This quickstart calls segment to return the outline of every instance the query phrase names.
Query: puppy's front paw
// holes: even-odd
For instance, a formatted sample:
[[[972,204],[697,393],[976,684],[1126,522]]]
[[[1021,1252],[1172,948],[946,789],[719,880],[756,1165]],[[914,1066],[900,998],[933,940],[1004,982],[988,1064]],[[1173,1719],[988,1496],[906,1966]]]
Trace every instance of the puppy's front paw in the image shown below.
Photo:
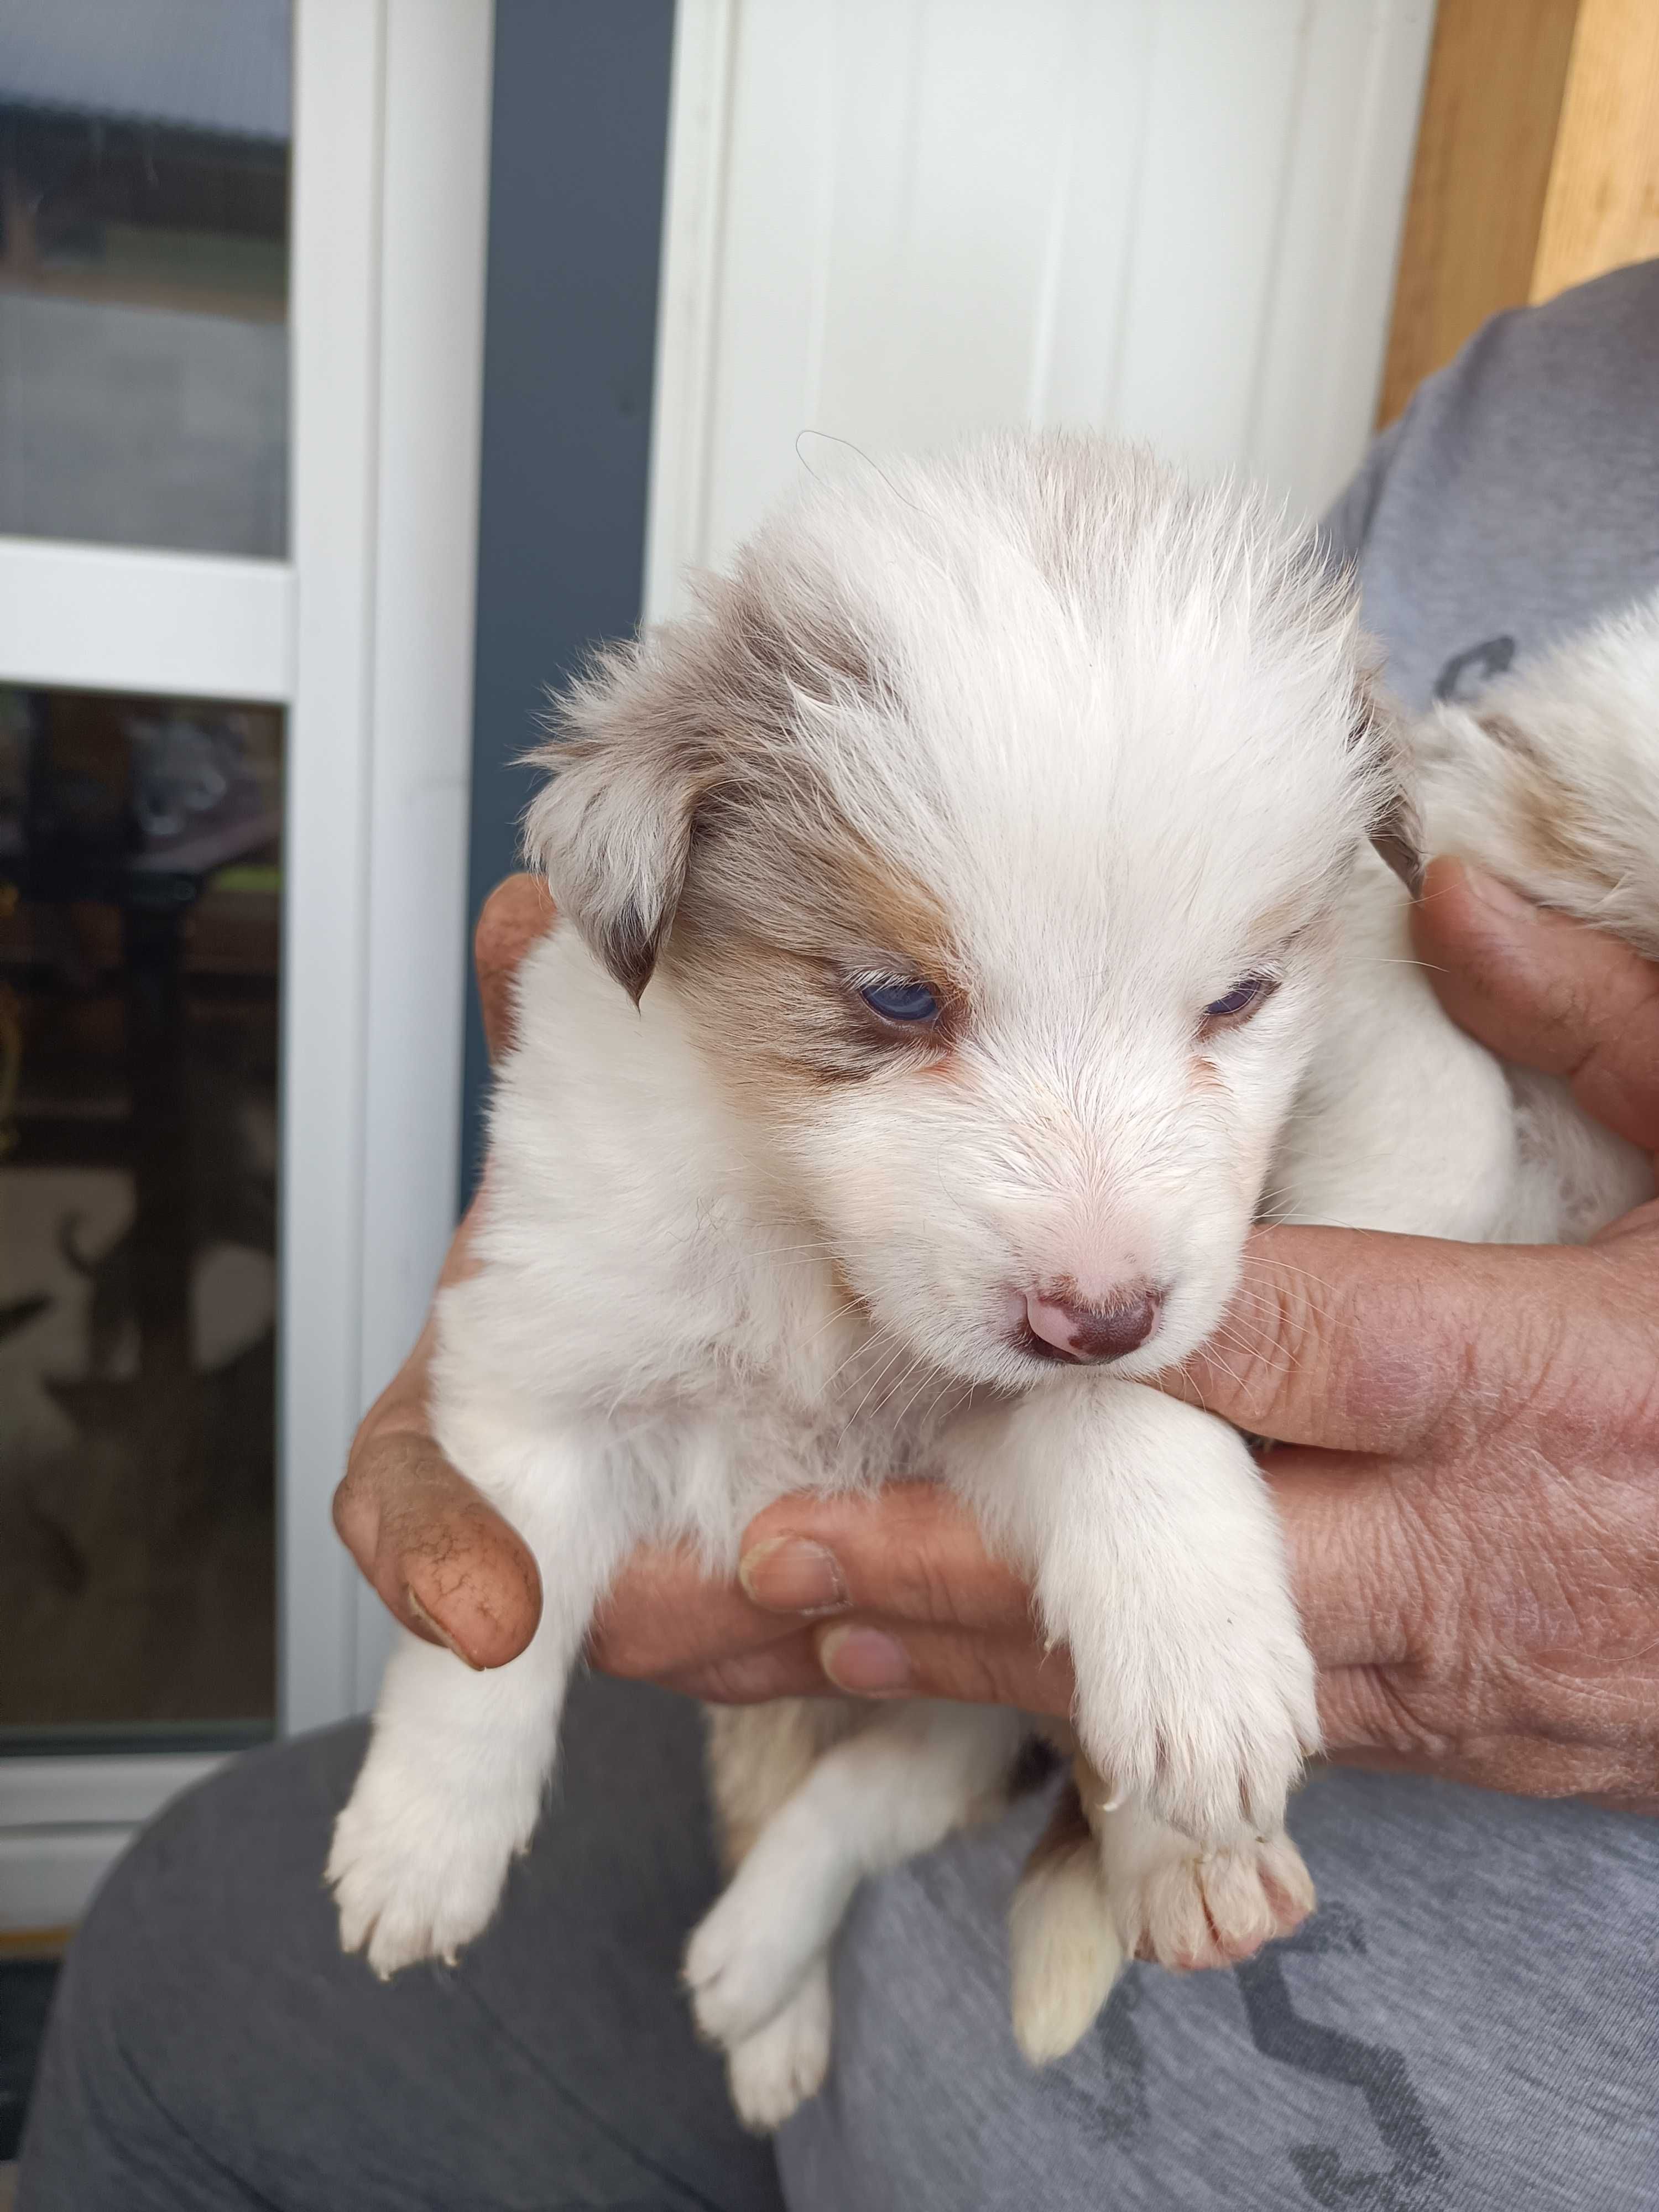
[[[757,2133],[768,2133],[776,2129],[821,2087],[828,2068],[831,2041],[831,1996],[827,1964],[821,1959],[785,2006],[757,2033],[735,2045],[728,2060],[728,2078],[734,2106],[744,2125]]]
[[[1288,1796],[1320,1741],[1311,1658],[1299,1644],[1261,1662],[1252,1654],[1224,1677],[1212,1677],[1197,1712],[1182,1699],[1159,1722],[1148,1801],[1151,1809],[1174,1826],[1214,1848],[1280,1829]]]
[[[1164,1821],[1211,1848],[1222,1849],[1282,1828],[1287,1796],[1320,1740],[1311,1657],[1293,1626],[1275,1635],[1269,1621],[1253,1632],[1234,1623],[1218,1638],[1212,1626],[1181,1637],[1177,1632],[1149,1639],[1132,1667],[1119,1665],[1104,1682],[1079,1678],[1077,1724],[1079,1738],[1097,1767]]]
[[[372,1760],[337,1822],[326,1874],[338,1907],[342,1949],[365,1952],[369,1966],[383,1979],[407,1965],[433,1957],[453,1965],[461,1948],[483,1929],[499,1901],[511,1858],[526,1838],[504,1811],[475,1808],[460,1814],[447,1801],[399,1788],[391,1777],[374,1774]]]
[[[1298,1850],[1285,1832],[1214,1851],[1198,1848],[1187,1838],[1138,1813],[1129,1815],[1129,1833],[1108,1830],[1104,1838],[1107,1891],[1125,1949],[1130,1955],[1178,1971],[1233,1966],[1253,1955],[1264,1943],[1292,1932],[1316,1906],[1314,1887]]]

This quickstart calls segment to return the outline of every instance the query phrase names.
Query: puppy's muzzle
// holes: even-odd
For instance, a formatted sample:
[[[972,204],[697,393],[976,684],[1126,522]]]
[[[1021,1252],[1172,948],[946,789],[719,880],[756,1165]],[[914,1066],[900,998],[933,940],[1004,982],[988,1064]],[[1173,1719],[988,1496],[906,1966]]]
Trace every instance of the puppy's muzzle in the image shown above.
[[[1093,1307],[1043,1289],[1032,1289],[1024,1294],[1024,1314],[1017,1324],[1015,1337],[1019,1347],[1036,1358],[1079,1364],[1102,1363],[1122,1357],[1145,1345],[1158,1324],[1163,1293],[1157,1286],[1143,1283],[1127,1285],[1109,1306]]]

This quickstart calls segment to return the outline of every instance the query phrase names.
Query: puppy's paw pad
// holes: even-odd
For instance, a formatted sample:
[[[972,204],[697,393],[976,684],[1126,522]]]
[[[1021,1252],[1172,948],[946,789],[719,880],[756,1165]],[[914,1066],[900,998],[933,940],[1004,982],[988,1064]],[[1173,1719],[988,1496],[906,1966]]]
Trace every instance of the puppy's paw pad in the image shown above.
[[[768,2024],[732,2048],[728,2061],[728,2077],[734,2107],[745,2127],[757,2133],[770,2133],[821,2088],[827,2071],[831,2045],[831,2000],[827,1972],[820,1966]]]
[[[1314,1888],[1300,1855],[1283,1832],[1271,1838],[1220,1850],[1200,1851],[1178,1837],[1164,1854],[1115,1895],[1115,1906],[1125,1942],[1136,1956],[1178,1971],[1229,1966],[1252,1956],[1267,1942],[1291,1932],[1315,1906]]]
[[[460,1951],[488,1923],[501,1894],[512,1851],[512,1841],[473,1821],[456,1824],[428,1813],[417,1820],[394,1820],[353,1798],[337,1820],[325,1875],[338,1908],[341,1946],[346,1953],[362,1952],[375,1975],[385,1979],[405,1966],[432,1958],[453,1965]]]

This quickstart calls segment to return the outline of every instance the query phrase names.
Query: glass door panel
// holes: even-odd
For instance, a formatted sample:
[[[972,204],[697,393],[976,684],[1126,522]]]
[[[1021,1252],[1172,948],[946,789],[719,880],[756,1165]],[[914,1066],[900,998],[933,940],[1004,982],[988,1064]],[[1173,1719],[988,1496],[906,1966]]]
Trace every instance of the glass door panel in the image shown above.
[[[290,0],[15,0],[0,15],[0,533],[278,557],[286,553]]]
[[[282,873],[283,716],[276,708],[0,687],[0,1748],[62,1748],[141,1736],[220,1741],[268,1731],[275,1710],[274,1397],[277,1004]]]

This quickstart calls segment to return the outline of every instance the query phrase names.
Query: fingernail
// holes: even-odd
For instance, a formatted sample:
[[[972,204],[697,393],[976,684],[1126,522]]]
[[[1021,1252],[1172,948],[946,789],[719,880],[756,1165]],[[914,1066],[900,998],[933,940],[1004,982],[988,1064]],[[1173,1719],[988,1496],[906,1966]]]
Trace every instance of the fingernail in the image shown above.
[[[767,1611],[809,1616],[838,1611],[848,1603],[845,1583],[835,1556],[823,1545],[808,1539],[784,1535],[765,1540],[744,1553],[738,1567],[740,1583],[753,1602]]]
[[[900,1643],[878,1629],[849,1624],[832,1629],[819,1638],[818,1656],[825,1674],[838,1687],[860,1695],[876,1697],[902,1693],[912,1686],[913,1674],[908,1655]]]
[[[416,1595],[412,1586],[405,1584],[404,1595],[407,1611],[426,1626],[441,1644],[473,1672],[485,1671],[461,1647],[447,1630],[432,1616]]]
[[[1496,917],[1508,924],[1536,918],[1537,910],[1533,904],[1500,879],[1481,869],[1460,862],[1466,885],[1475,899]]]

